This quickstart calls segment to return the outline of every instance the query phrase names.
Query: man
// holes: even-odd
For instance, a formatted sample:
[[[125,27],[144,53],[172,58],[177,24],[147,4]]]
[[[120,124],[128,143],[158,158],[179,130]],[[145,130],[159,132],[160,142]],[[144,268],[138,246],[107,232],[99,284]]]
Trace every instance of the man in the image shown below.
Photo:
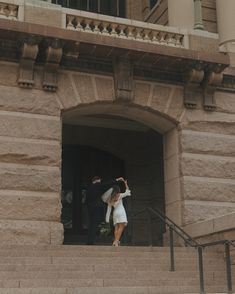
[[[105,205],[101,198],[105,191],[107,191],[112,185],[117,184],[117,180],[118,182],[124,178],[118,178],[110,183],[102,184],[101,179],[98,175],[92,178],[92,183],[88,189],[86,195],[86,202],[88,207],[88,211],[89,223],[88,232],[87,245],[93,245],[95,240],[97,228],[104,218],[104,213]]]

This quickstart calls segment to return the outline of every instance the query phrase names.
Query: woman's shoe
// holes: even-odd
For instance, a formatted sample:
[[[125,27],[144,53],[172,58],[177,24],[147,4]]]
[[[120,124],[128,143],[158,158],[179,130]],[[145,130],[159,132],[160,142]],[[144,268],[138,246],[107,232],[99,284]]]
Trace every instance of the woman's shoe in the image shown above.
[[[118,247],[120,243],[120,241],[116,240],[115,240],[112,245],[113,246]]]

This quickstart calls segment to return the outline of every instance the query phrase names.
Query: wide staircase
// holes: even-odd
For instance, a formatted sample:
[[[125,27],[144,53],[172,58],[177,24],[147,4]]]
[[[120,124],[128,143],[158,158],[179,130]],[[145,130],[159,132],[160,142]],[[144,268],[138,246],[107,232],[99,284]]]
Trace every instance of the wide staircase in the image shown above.
[[[165,247],[142,247],[122,246],[118,247],[106,246],[70,246],[62,245],[60,246],[16,246],[0,247],[0,294],[121,294],[190,293],[199,293],[200,289],[197,250],[187,247],[175,247],[174,253],[175,259],[175,271],[170,271],[170,261],[169,248]],[[212,248],[203,250],[203,258],[205,289],[206,293],[226,293],[226,266],[223,253]]]

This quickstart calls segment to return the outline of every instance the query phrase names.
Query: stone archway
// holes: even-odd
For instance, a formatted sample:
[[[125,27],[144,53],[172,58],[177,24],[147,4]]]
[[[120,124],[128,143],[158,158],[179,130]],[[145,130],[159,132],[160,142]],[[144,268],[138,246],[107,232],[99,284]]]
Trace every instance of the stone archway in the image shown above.
[[[164,175],[165,179],[164,183],[166,208],[165,209],[167,215],[179,224],[182,224],[181,213],[181,208],[182,204],[180,192],[179,166],[178,149],[178,134],[177,125],[184,110],[182,90],[180,87],[167,86],[140,81],[135,81],[134,101],[129,101],[114,100],[114,90],[113,79],[106,76],[91,75],[85,74],[73,74],[63,75],[60,77],[71,86],[66,89],[70,91],[70,96],[65,99],[65,92],[61,89],[58,94],[62,110],[62,118],[64,123],[75,124],[77,120],[81,120],[83,117],[109,115],[132,120],[142,124],[163,135],[164,155]]]

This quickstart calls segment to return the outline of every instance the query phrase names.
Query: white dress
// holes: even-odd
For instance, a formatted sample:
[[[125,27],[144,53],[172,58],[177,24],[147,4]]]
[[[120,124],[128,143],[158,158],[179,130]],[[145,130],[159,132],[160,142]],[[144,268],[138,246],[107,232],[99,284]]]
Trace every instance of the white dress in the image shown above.
[[[127,190],[123,193],[120,193],[120,195],[118,199],[114,204],[110,205],[108,205],[106,216],[106,222],[109,222],[112,206],[114,207],[113,216],[113,224],[115,225],[118,223],[123,223],[127,224],[127,218],[125,208],[124,208],[122,199],[127,196],[130,196],[131,194],[130,190],[129,189],[125,189]]]

